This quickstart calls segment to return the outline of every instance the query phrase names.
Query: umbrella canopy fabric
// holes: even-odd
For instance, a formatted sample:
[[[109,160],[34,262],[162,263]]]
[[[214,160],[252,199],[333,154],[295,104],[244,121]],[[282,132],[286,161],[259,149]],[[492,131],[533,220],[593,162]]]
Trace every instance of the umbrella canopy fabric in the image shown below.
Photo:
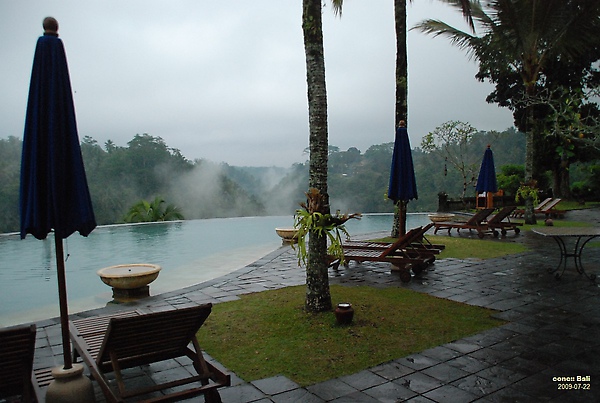
[[[72,368],[72,358],[70,352],[65,266],[62,240],[78,230],[85,237],[95,228],[96,223],[86,178],[77,131],[73,101],[66,57],[62,42],[58,37],[58,21],[48,16],[44,21],[45,34],[38,39],[34,57],[25,124],[21,168],[20,199],[20,235],[23,240],[28,233],[39,239],[45,239],[50,231],[54,230],[61,328],[65,371]]]
[[[414,199],[418,199],[417,189],[411,150],[408,134],[406,127],[399,126],[396,131],[389,184],[388,191],[388,198],[395,202],[402,201],[408,201]]]
[[[479,193],[487,192],[490,193],[494,193],[498,191],[495,167],[494,162],[493,154],[491,149],[489,145],[485,151],[480,169],[476,187],[476,191]]]
[[[32,72],[25,124],[21,169],[20,201],[21,223],[20,235],[23,240],[28,232],[38,239],[44,239],[53,228],[57,238],[64,239],[76,231],[85,237],[95,228],[96,224],[86,178],[77,131],[73,101],[66,57],[63,45],[57,34],[46,33],[37,41]]]

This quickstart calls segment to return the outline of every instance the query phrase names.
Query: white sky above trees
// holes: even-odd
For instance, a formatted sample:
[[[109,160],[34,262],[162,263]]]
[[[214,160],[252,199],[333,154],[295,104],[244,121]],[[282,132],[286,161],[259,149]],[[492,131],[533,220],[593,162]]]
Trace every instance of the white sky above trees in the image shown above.
[[[287,166],[308,159],[303,152],[308,145],[308,118],[305,65],[301,23],[301,0],[265,0],[222,2],[190,0],[167,1],[145,0],[48,0],[40,1],[1,0],[0,51],[0,138],[22,137],[29,82],[36,40],[42,33],[41,21],[47,16],[54,16],[60,23],[59,33],[66,49],[74,95],[80,139],[90,135],[102,145],[109,139],[124,147],[135,135],[144,133],[163,138],[170,147],[177,148],[189,159],[203,158],[239,166]],[[395,44],[393,0],[366,1],[347,0],[341,18],[335,17],[329,6],[323,10],[329,121],[329,142],[343,150],[355,146],[363,152],[371,145],[394,141]],[[409,131],[412,147],[419,146],[422,136],[450,119],[468,122],[480,130],[503,130],[513,125],[511,112],[484,101],[492,88],[490,84],[476,81],[477,64],[445,39],[428,37],[416,31],[408,33],[409,65]],[[462,16],[439,2],[428,0],[415,0],[408,8],[409,29],[424,18],[437,18],[466,29]]]

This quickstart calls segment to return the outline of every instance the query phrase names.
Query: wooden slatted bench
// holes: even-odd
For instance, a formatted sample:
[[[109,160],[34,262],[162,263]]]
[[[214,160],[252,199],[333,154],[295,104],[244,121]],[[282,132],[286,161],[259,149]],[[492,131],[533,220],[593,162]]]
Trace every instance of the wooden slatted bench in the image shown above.
[[[205,360],[196,337],[197,332],[211,312],[212,303],[199,306],[152,313],[145,313],[134,311],[82,319],[70,322],[70,330],[74,348],[74,359],[81,357],[88,366],[92,375],[100,386],[108,402],[120,402],[129,397],[152,395],[144,401],[175,401],[204,394],[206,402],[221,402],[217,388],[230,385],[230,377]],[[197,374],[181,379],[177,379],[148,387],[129,389],[121,372],[124,369],[176,358],[186,356],[190,359]],[[106,375],[106,373],[114,372],[118,389],[111,387]],[[157,396],[155,392],[166,390],[170,389],[168,394]],[[172,388],[189,384],[189,388],[182,390],[178,387],[175,392]]]

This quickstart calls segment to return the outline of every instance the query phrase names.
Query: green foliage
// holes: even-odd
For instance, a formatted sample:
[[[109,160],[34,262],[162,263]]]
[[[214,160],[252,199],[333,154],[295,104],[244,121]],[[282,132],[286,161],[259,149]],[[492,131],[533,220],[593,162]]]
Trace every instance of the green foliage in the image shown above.
[[[238,216],[265,215],[265,207],[260,199],[264,196],[259,187],[254,194],[247,191],[238,183],[248,183],[247,177],[234,181],[227,174],[227,168],[205,161],[187,161],[178,150],[168,147],[162,138],[144,134],[135,136],[126,147],[117,146],[113,141],[107,141],[104,149],[92,137],[84,136],[80,145],[95,213],[98,224],[110,224],[122,222],[131,207],[140,200],[151,200],[158,195],[169,195],[169,202],[185,209],[187,219]],[[22,141],[14,136],[6,140],[0,140],[0,205],[5,213],[0,219],[0,232],[18,231],[19,221],[18,203],[19,193],[19,177]]]
[[[467,192],[468,186],[475,183],[481,153],[475,152],[475,145],[472,140],[478,131],[474,127],[467,123],[456,121],[449,121],[436,128],[431,132],[424,136],[421,143],[422,150],[427,153],[434,153],[444,158],[444,170],[447,171],[447,165],[453,167],[456,171],[460,173],[463,185],[461,198],[465,197]]]
[[[151,202],[144,200],[139,201],[131,207],[124,219],[124,221],[128,223],[151,222],[169,221],[178,220],[183,220],[184,216],[176,206],[171,204],[164,206],[165,202],[162,198],[157,197]]]
[[[535,184],[529,184],[523,183],[517,190],[515,197],[515,202],[522,202],[528,199],[531,199],[533,204],[535,205],[539,203],[539,190]]]
[[[495,1],[472,2],[473,16],[478,26],[473,32],[464,32],[441,21],[431,20],[423,21],[415,27],[428,34],[446,36],[452,44],[466,50],[469,56],[475,58],[479,65],[477,79],[495,84],[494,90],[486,99],[512,111],[516,126],[527,134],[526,180],[538,180],[541,186],[545,170],[553,173],[553,189],[556,197],[568,197],[568,168],[570,163],[598,158],[598,120],[599,110],[597,104],[598,78],[598,61],[600,57],[600,3],[596,0]],[[458,9],[458,3],[453,0],[443,0],[451,6]],[[596,137],[596,141],[588,141],[586,136]],[[588,148],[585,152],[576,148]]]
[[[96,217],[99,224],[120,223],[131,207],[141,200],[152,200],[158,195],[168,195],[169,202],[182,208],[187,219],[238,216],[277,215],[293,215],[300,200],[304,199],[308,181],[308,163],[298,163],[288,168],[268,167],[236,167],[204,160],[186,161],[177,150],[170,149],[161,139],[146,135],[136,137],[134,149],[118,146],[109,140],[102,148],[93,138],[84,137],[81,146]],[[370,146],[364,153],[353,147],[345,151],[333,146],[329,148],[329,190],[331,210],[358,211],[365,213],[391,213],[394,209],[393,203],[386,199],[393,142]],[[445,192],[453,199],[463,192],[463,179],[458,171],[451,168],[444,171],[444,155],[415,148],[412,153],[420,199],[408,203],[409,212],[437,211],[438,193]],[[475,133],[470,139],[469,148],[476,159],[480,159],[488,144],[492,144],[500,187],[508,194],[515,194],[522,180],[522,165],[524,161],[524,146],[523,135],[512,128],[501,133],[489,132]],[[0,232],[18,231],[19,220],[18,209],[20,164],[22,141],[14,136],[0,141],[0,205],[5,213],[0,218]],[[600,192],[600,167],[597,160],[572,166],[571,171],[576,197],[596,201]],[[131,158],[141,150],[154,150],[155,158]],[[548,182],[538,181],[538,189],[545,190]],[[466,195],[474,195],[475,190],[469,187]],[[150,189],[159,189],[151,194]]]
[[[349,219],[360,219],[361,214],[340,214],[339,209],[334,215],[320,212],[319,206],[322,205],[323,198],[317,189],[312,188],[306,193],[307,199],[307,203],[301,203],[302,208],[297,210],[294,219],[294,228],[298,229],[297,238],[297,246],[292,245],[296,249],[298,257],[298,263],[307,266],[308,259],[307,236],[327,237],[329,241],[327,253],[333,260],[339,259],[342,264],[344,263],[344,257],[342,243],[342,233],[349,239],[349,235],[344,225]]]
[[[6,139],[0,139],[0,209],[3,213],[0,217],[0,232],[17,231],[19,226],[19,188],[22,141],[16,137],[11,136]]]
[[[582,164],[580,167],[579,177],[578,181],[573,182],[571,189],[573,197],[579,201],[590,200],[596,200],[600,192],[600,165],[592,164]]]
[[[500,167],[500,174],[497,175],[498,188],[504,190],[505,194],[510,195],[516,195],[518,189],[523,181],[524,183],[524,176],[525,174],[523,165],[510,164]]]
[[[324,214],[317,212],[310,213],[303,209],[298,209],[295,216],[294,228],[298,229],[297,240],[297,246],[292,246],[297,250],[298,258],[298,263],[306,266],[308,257],[307,245],[307,241],[306,237],[312,232],[319,236],[327,236],[329,243],[327,253],[332,259],[339,259],[342,264],[344,263],[344,257],[342,243],[342,234],[349,238],[349,234],[343,224],[346,221],[351,218],[359,218],[360,214],[342,215],[339,211],[334,215],[328,214]]]

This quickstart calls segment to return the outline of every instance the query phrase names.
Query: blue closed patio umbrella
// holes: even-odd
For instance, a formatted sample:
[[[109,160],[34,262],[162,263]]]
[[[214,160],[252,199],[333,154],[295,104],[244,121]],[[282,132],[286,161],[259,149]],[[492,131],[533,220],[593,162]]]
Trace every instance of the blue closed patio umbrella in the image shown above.
[[[392,236],[404,235],[406,232],[406,206],[409,200],[418,199],[417,188],[410,144],[405,122],[401,120],[399,126],[396,130],[394,146],[388,191],[388,198],[394,201],[398,208],[392,231]]]
[[[493,193],[497,192],[498,190],[493,154],[489,144],[485,151],[480,169],[476,187],[477,194],[486,193],[486,208],[490,208],[493,207]]]
[[[28,233],[39,239],[45,239],[50,231],[54,231],[58,280],[60,313],[63,347],[64,369],[70,369],[72,365],[70,350],[63,240],[76,231],[85,237],[95,228],[96,224],[83,163],[77,130],[73,100],[66,57],[62,41],[58,37],[58,24],[54,18],[45,18],[44,23],[45,34],[38,39],[33,62],[25,124],[21,168],[20,197],[20,235],[23,240]]]

